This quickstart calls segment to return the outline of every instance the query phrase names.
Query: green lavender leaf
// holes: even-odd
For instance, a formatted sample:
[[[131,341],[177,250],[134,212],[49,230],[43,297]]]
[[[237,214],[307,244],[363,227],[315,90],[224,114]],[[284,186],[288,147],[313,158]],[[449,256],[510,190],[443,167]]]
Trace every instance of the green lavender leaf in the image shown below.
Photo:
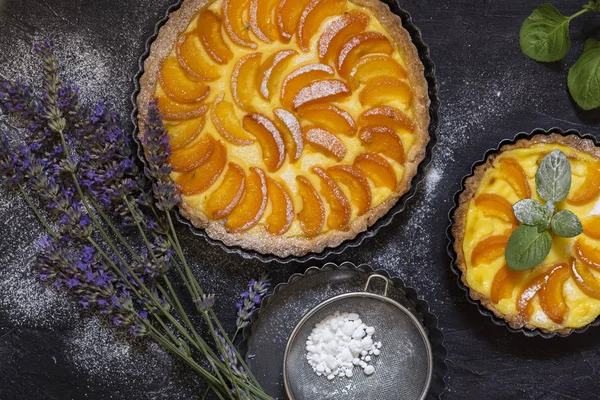
[[[537,228],[532,226],[521,225],[513,232],[507,244],[505,252],[505,256],[508,267],[513,270],[525,270],[534,268],[542,262],[550,252],[552,245],[552,239],[550,234],[546,231],[539,232]]]
[[[553,62],[563,59],[569,51],[571,42],[569,36],[569,23],[571,18],[563,16],[555,7],[549,4],[543,4],[536,8],[533,12],[524,22],[520,31],[520,45],[524,54],[537,61],[544,62]]]
[[[513,205],[513,211],[516,218],[523,224],[536,227],[541,231],[548,229],[553,214],[547,210],[540,202],[534,199],[525,199],[518,202]]]
[[[577,215],[572,212],[568,210],[562,210],[553,216],[551,222],[552,230],[556,235],[567,238],[575,237],[583,232],[582,224]]]
[[[539,195],[542,199],[556,203],[563,201],[567,197],[570,190],[572,177],[571,174],[571,166],[569,161],[565,154],[559,150],[555,150],[544,157],[538,168],[535,179],[537,191]]]
[[[581,108],[585,110],[589,110],[600,107],[600,41],[589,39],[585,43],[584,52],[578,60],[570,69],[568,75],[568,87],[572,97]]]

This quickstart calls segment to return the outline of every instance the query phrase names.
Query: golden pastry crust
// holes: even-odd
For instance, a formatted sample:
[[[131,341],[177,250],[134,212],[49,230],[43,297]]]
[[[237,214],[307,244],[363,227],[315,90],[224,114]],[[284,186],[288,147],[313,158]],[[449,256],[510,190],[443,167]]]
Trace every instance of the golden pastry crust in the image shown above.
[[[568,334],[573,330],[569,328],[550,331],[524,322],[515,315],[506,315],[499,310],[487,295],[482,294],[470,287],[467,281],[467,268],[463,248],[465,234],[467,214],[471,200],[473,200],[482,181],[489,169],[493,168],[493,161],[503,153],[511,150],[530,147],[535,144],[544,143],[565,145],[589,154],[600,159],[600,150],[591,139],[583,139],[575,134],[563,135],[554,133],[549,135],[536,135],[529,139],[521,139],[512,144],[508,144],[503,146],[474,169],[473,174],[466,179],[463,192],[459,196],[457,208],[453,216],[453,223],[451,231],[454,238],[453,248],[456,255],[456,264],[461,272],[461,280],[464,285],[469,288],[469,294],[471,298],[479,302],[497,317],[505,320],[509,326],[515,329],[526,328],[532,330],[538,329],[543,332],[550,333]]]
[[[388,32],[397,48],[401,48],[406,59],[408,79],[413,90],[414,114],[414,132],[415,142],[406,155],[403,175],[395,191],[384,201],[364,214],[354,219],[344,231],[330,230],[313,237],[283,237],[267,233],[266,231],[233,233],[227,231],[222,222],[209,219],[205,213],[183,201],[179,205],[180,213],[196,227],[204,229],[211,238],[219,240],[228,246],[237,246],[264,254],[273,254],[278,257],[301,256],[311,252],[318,253],[329,247],[335,247],[365,231],[394,206],[400,197],[408,192],[419,165],[425,157],[427,145],[430,139],[428,130],[430,121],[429,112],[430,100],[428,94],[428,85],[424,75],[424,67],[412,42],[409,34],[402,26],[400,17],[392,13],[387,5],[378,0],[348,0],[352,3],[370,10]],[[140,79],[140,92],[137,98],[139,137],[144,135],[144,121],[147,117],[149,104],[153,100],[161,63],[170,53],[177,40],[179,34],[186,30],[191,20],[197,12],[210,6],[214,0],[184,0],[180,8],[171,13],[165,25],[161,27],[156,40],[152,43],[149,54],[144,63],[144,72]]]

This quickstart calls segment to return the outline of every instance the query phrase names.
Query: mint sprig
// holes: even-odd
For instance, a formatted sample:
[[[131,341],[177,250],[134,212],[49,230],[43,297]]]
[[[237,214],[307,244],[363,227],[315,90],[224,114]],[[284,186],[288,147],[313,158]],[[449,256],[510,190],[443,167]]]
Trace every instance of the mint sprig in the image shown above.
[[[512,234],[506,246],[505,256],[508,267],[513,270],[523,270],[532,269],[544,261],[552,247],[552,236],[549,231],[550,227],[554,235],[569,238],[574,237],[582,233],[583,229],[579,218],[572,212],[568,210],[562,210],[555,213],[557,204],[566,199],[570,190],[572,179],[571,165],[566,155],[561,150],[555,150],[544,157],[538,168],[535,179],[538,196],[547,203],[543,204],[535,199],[526,199],[519,201],[512,206],[515,217],[522,223]]]

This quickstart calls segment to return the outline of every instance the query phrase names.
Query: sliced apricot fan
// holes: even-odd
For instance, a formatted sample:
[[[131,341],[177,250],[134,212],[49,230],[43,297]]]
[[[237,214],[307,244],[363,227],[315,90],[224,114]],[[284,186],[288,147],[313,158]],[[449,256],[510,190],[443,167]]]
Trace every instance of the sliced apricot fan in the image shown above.
[[[304,51],[308,51],[311,39],[316,33],[325,20],[330,17],[342,14],[346,8],[346,0],[311,0],[306,6],[301,15],[298,23],[297,32],[298,43]]]
[[[298,190],[302,200],[302,209],[298,214],[298,218],[302,231],[308,236],[314,236],[320,233],[323,227],[325,220],[325,211],[323,203],[317,191],[307,178],[303,176],[297,176],[296,179],[298,186]]]
[[[341,49],[337,58],[337,67],[341,76],[348,77],[350,73],[361,57],[370,54],[378,53],[391,55],[394,50],[388,38],[383,33],[367,31],[353,36],[345,42]]]
[[[390,55],[380,54],[369,54],[360,58],[349,74],[349,77],[352,89],[355,90],[362,84],[367,84],[376,79],[384,78],[393,79],[406,79],[407,75],[406,70],[396,61]]]
[[[484,193],[475,198],[475,205],[482,211],[485,216],[497,218],[516,225],[518,223],[514,215],[511,204],[503,197],[496,194]]]
[[[315,63],[302,66],[289,73],[282,83],[280,96],[282,105],[287,108],[291,107],[294,98],[298,92],[312,82],[325,78],[330,77],[334,75],[334,71],[331,67],[324,64]]]
[[[393,168],[386,159],[375,153],[371,152],[366,152],[358,155],[355,159],[353,165],[365,175],[373,181],[377,187],[386,187],[391,190],[395,190],[397,185],[397,179],[396,174]]]
[[[412,90],[408,84],[402,80],[391,78],[379,78],[373,80],[367,84],[359,94],[359,100],[363,106],[370,106],[388,103],[398,101],[405,105],[409,105],[412,100]]]
[[[525,172],[519,162],[512,158],[504,158],[499,161],[499,165],[502,177],[506,180],[516,193],[520,199],[524,199],[531,198],[531,189]]]
[[[277,235],[281,235],[288,231],[294,219],[294,210],[292,198],[285,184],[269,177],[267,178],[268,196],[271,203],[271,214],[267,217],[265,226],[268,233]]]
[[[198,16],[196,31],[205,50],[211,59],[217,63],[221,64],[225,64],[231,60],[234,54],[224,40],[221,31],[221,20],[212,10],[205,10]]]
[[[361,129],[359,136],[363,144],[367,150],[381,154],[401,164],[405,163],[405,151],[400,137],[390,128],[382,126],[370,126],[370,125]]]
[[[275,92],[281,72],[285,69],[292,56],[298,53],[294,50],[281,50],[271,55],[258,69],[256,77],[260,95],[266,100],[270,100],[272,94]]]
[[[337,101],[350,96],[351,92],[345,82],[335,79],[327,79],[313,82],[299,90],[293,99],[292,104],[295,110],[303,106],[319,102],[332,101]]]
[[[600,240],[600,215],[595,215],[585,218],[582,223],[583,225],[583,230],[584,234],[591,238],[595,239]]]
[[[279,36],[274,23],[274,17],[273,12],[280,0],[251,0],[250,4],[249,13],[250,20],[249,22],[250,28],[257,37],[264,42],[269,43],[279,38]]]
[[[502,268],[498,271],[494,277],[491,288],[490,299],[492,302],[497,303],[503,299],[512,297],[512,294],[515,288],[525,275],[526,271],[512,271],[505,263]]]
[[[521,317],[525,320],[530,320],[533,314],[534,310],[533,302],[532,301],[535,296],[540,290],[547,280],[547,274],[542,274],[530,280],[521,290],[517,296],[516,305],[517,311]]]
[[[306,120],[335,132],[351,136],[356,133],[356,125],[351,115],[346,111],[330,103],[318,103],[301,107],[298,111],[298,114],[301,119]]]
[[[157,96],[158,102],[158,107],[164,119],[169,120],[187,120],[202,117],[208,110],[208,105],[201,103],[194,103],[188,104],[182,103],[178,103],[165,94]]]
[[[280,38],[283,42],[288,42],[296,31],[301,14],[311,0],[281,0],[277,6],[276,11],[276,18],[278,30],[279,30]]]
[[[321,180],[321,193],[329,205],[330,207],[330,212],[327,218],[327,225],[330,229],[341,230],[346,229],[350,221],[352,208],[349,201],[341,189],[337,184],[328,174],[325,170],[319,167],[313,167],[312,170]]]
[[[281,167],[285,158],[285,146],[281,134],[271,119],[259,113],[252,113],[244,116],[242,123],[243,128],[254,136],[257,140],[262,150],[262,156],[267,168],[271,172],[275,172]]]
[[[196,103],[201,101],[208,96],[210,90],[209,86],[201,82],[190,79],[180,65],[176,57],[169,57],[163,61],[160,70],[159,78],[161,86],[167,94],[176,100],[182,103]]]
[[[216,142],[211,153],[209,158],[205,162],[194,169],[179,176],[175,181],[184,195],[191,195],[201,193],[210,188],[219,177],[225,168],[227,161],[227,155],[225,146],[220,142]]]
[[[367,178],[357,169],[350,165],[337,165],[329,168],[327,170],[328,175],[336,182],[344,185],[349,188],[351,196],[351,203],[358,208],[358,215],[362,215],[370,209],[372,197],[370,188]]]
[[[568,307],[563,296],[563,292],[564,284],[571,274],[571,270],[568,265],[566,263],[561,264],[550,273],[546,282],[542,287],[539,292],[540,305],[545,314],[556,323],[562,324],[568,311]]]
[[[203,115],[202,117],[186,121],[183,121],[176,124],[171,124],[165,123],[165,127],[168,131],[169,141],[172,150],[175,150],[185,146],[196,138],[202,130],[205,124],[205,118]]]
[[[239,120],[235,114],[234,107],[232,103],[223,99],[223,93],[214,102],[211,108],[211,118],[214,126],[224,139],[234,144],[243,146],[252,144],[255,141],[253,137],[244,130],[239,124]]]
[[[596,199],[600,193],[600,163],[597,163],[592,166],[587,166],[587,176],[582,184],[567,198],[567,203],[575,205],[583,205]]]
[[[221,14],[223,18],[223,26],[227,34],[232,41],[238,45],[254,49],[258,46],[251,40],[244,16],[243,14],[248,8],[250,0],[223,0],[221,7]]]
[[[245,55],[237,62],[232,73],[230,83],[232,94],[235,102],[244,110],[251,110],[255,95],[257,90],[256,83],[256,78],[261,59],[262,53],[256,52]]]
[[[224,226],[228,232],[243,232],[255,226],[260,220],[265,212],[268,200],[268,193],[266,175],[261,169],[255,167],[251,167],[250,172],[246,180],[246,188],[245,193],[240,202],[234,207],[232,212],[230,213]]]
[[[589,266],[596,268],[600,271],[600,250],[590,245],[580,238],[575,241],[575,252],[578,258],[583,262]]]
[[[352,10],[347,13],[333,20],[324,30],[319,40],[317,48],[320,60],[329,64],[340,51],[343,44],[352,36],[363,31],[369,23],[370,17],[366,14],[357,10]]]
[[[486,264],[491,262],[504,255],[505,250],[509,237],[501,235],[494,235],[486,238],[479,242],[475,247],[471,255],[471,263],[474,268],[481,264]]]
[[[202,164],[208,160],[214,149],[216,142],[211,135],[206,134],[195,143],[187,147],[173,150],[167,161],[172,165],[174,171],[181,172],[189,171]]]
[[[246,176],[244,170],[238,165],[230,161],[221,184],[209,197],[206,204],[206,211],[209,217],[215,219],[222,219],[228,216],[239,202],[244,194],[245,190],[245,184]]]
[[[307,126],[303,128],[304,141],[309,144],[318,151],[328,156],[332,156],[336,158],[340,161],[345,157],[347,151],[344,143],[331,132],[323,128]]]
[[[293,162],[299,159],[303,151],[304,145],[304,140],[302,130],[299,122],[294,114],[282,108],[275,108],[274,111],[276,124],[283,137],[287,153]]]
[[[584,293],[593,298],[600,299],[600,279],[593,274],[587,266],[579,264],[573,260],[571,267],[572,271],[572,275],[577,285]]]
[[[183,34],[178,39],[176,50],[177,59],[182,68],[184,68],[187,73],[198,79],[210,81],[218,79],[220,74],[216,66],[206,61],[204,52],[199,42],[200,40],[196,34]]]
[[[387,127],[397,132],[400,131],[414,132],[414,125],[412,120],[404,113],[399,109],[389,106],[377,106],[364,111],[359,117],[358,122],[359,126],[374,125]]]

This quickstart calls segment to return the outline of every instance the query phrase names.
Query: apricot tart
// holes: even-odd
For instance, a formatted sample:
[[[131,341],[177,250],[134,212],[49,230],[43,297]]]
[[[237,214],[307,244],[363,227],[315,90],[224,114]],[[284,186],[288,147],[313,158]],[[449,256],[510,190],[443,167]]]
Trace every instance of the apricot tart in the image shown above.
[[[539,329],[543,332],[567,333],[592,323],[600,314],[600,150],[591,140],[572,135],[534,135],[503,147],[475,169],[473,175],[467,179],[454,216],[453,235],[458,268],[462,271],[462,282],[470,289],[470,296],[515,328]],[[511,205],[524,198],[540,199],[536,191],[536,171],[542,159],[553,150],[561,150],[569,159],[572,170],[572,184],[567,199],[555,205],[557,210],[570,210],[578,216],[583,225],[583,233],[573,238],[564,238],[552,234],[552,248],[544,261],[533,269],[521,271],[511,270],[506,263],[505,251],[510,235],[519,226]]]
[[[184,0],[160,31],[145,62],[138,102],[140,123],[146,118],[149,101],[156,99],[168,132],[172,153],[169,160],[173,167],[172,178],[183,192],[179,211],[196,226],[205,229],[208,235],[225,243],[281,257],[302,255],[335,246],[365,230],[388,211],[409,188],[428,143],[429,101],[423,67],[412,42],[400,19],[378,0]]]

